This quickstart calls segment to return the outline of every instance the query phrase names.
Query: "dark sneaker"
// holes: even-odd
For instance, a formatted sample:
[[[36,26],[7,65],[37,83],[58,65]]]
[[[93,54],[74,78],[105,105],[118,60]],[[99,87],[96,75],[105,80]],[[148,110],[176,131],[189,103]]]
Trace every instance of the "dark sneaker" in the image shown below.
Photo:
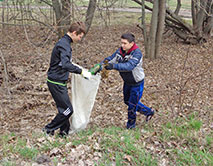
[[[53,131],[46,129],[48,128],[43,128],[42,131],[46,134],[52,136],[54,135],[54,130],[51,130]]]
[[[68,135],[69,134],[64,131],[60,131],[59,136],[60,137],[62,138],[66,138]]]
[[[135,126],[127,126],[127,129],[135,129]]]
[[[128,120],[127,125],[127,127],[125,128],[130,129],[134,129],[136,125],[136,120]]]
[[[146,121],[147,123],[150,119],[151,120],[155,113],[155,110],[151,109],[151,112],[147,115],[146,116]]]

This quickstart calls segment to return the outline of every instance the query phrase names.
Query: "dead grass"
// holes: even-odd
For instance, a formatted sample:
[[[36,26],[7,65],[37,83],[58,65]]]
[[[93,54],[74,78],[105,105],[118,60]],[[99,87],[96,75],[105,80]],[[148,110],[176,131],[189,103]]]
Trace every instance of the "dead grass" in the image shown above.
[[[152,121],[148,124],[144,124],[144,117],[139,115],[137,121],[137,131],[130,131],[134,136],[140,140],[135,142],[143,143],[144,150],[148,153],[156,160],[167,165],[171,163],[188,164],[183,161],[191,161],[195,163],[212,163],[212,158],[210,157],[212,153],[212,142],[210,141],[212,137],[212,85],[211,78],[213,49],[212,51],[212,39],[202,45],[191,46],[185,45],[176,39],[175,36],[165,36],[163,42],[160,58],[153,61],[147,60],[145,54],[143,65],[146,75],[145,84],[145,88],[142,100],[146,105],[151,106],[158,110]],[[46,73],[48,68],[51,51],[57,39],[54,33],[43,47],[35,47],[27,41],[23,29],[8,27],[5,32],[0,34],[1,41],[0,48],[3,53],[7,65],[9,80],[8,88],[4,87],[4,74],[2,66],[0,72],[1,100],[0,132],[1,136],[15,134],[6,143],[14,142],[17,144],[19,136],[26,144],[17,146],[22,148],[36,145],[43,136],[39,136],[35,139],[33,135],[41,134],[41,130],[44,125],[52,119],[56,112],[55,106],[46,85]],[[27,148],[23,151],[19,149],[14,149],[10,158],[12,162],[17,161],[21,162],[19,157],[27,163],[33,161],[24,157],[26,151],[30,152],[32,155],[40,153],[48,155],[51,159],[57,163],[61,163],[63,158],[69,159],[69,154],[76,154],[96,143],[102,146],[98,138],[104,136],[117,139],[116,134],[109,135],[103,132],[106,130],[115,130],[121,138],[123,133],[130,132],[124,130],[127,118],[127,114],[126,107],[123,103],[122,88],[122,81],[117,72],[112,70],[108,79],[102,80],[98,92],[88,128],[84,136],[77,135],[74,140],[71,135],[66,144],[63,144],[63,139],[58,142],[56,137],[51,140],[57,144],[45,145],[43,149],[37,147],[33,150]],[[87,68],[101,61],[105,57],[111,55],[120,44],[120,37],[123,32],[132,32],[135,34],[137,43],[144,53],[143,38],[140,31],[134,23],[130,25],[112,26],[105,28],[102,26],[92,28],[84,42],[73,46],[73,61]],[[46,29],[39,27],[35,27],[35,29],[27,29],[29,39],[35,43],[42,43],[48,35]],[[105,159],[113,163],[115,160],[114,156],[120,149],[110,145],[107,145],[112,152],[112,157],[106,150],[100,152],[103,158],[99,158],[102,162]],[[54,145],[58,147],[59,150],[63,150],[67,143],[80,139],[80,144],[73,146],[69,145],[69,150],[59,153],[55,156],[50,157],[50,153]],[[127,151],[123,150],[122,154],[118,154],[117,159],[121,158],[124,163],[130,164],[133,159],[139,157],[132,155],[128,156]],[[86,150],[92,159],[99,150]],[[74,164],[79,162],[79,155],[73,159]],[[83,139],[80,137],[89,137],[88,142]],[[9,96],[6,88],[10,89],[11,95]],[[196,154],[201,154],[205,155],[204,159]],[[1,152],[0,160],[5,159]],[[6,144],[3,141],[0,150]],[[65,160],[65,165],[71,161]],[[126,146],[129,144],[125,144],[126,149],[131,148]],[[199,160],[194,160],[193,155]],[[93,132],[93,137],[90,136]]]

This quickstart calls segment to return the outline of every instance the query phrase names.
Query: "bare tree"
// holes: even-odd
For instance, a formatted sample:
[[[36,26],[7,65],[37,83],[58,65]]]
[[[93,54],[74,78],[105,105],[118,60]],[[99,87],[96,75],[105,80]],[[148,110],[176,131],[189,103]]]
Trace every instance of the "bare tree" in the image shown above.
[[[175,13],[177,16],[181,8],[181,0],[177,0],[177,5],[174,13]]]
[[[165,15],[166,9],[165,11],[166,7],[166,0],[160,0],[159,7],[158,23],[158,25],[156,37],[155,55],[154,59],[155,58],[158,58],[160,54],[160,47],[162,40],[163,33],[164,31]]]
[[[148,54],[148,42],[147,31],[145,17],[145,0],[142,0],[141,2],[142,8],[142,12],[141,23],[141,27],[143,34],[144,38],[145,52],[146,53]]]
[[[183,39],[186,43],[193,44],[201,43],[206,42],[211,35],[211,32],[213,28],[213,1],[211,0],[192,0],[191,3],[192,22],[192,26],[188,23],[176,15],[174,15],[171,11],[167,10],[167,14],[168,13],[170,17],[168,17],[167,22],[166,21],[168,27],[172,28],[175,33],[179,38]]]
[[[70,10],[70,0],[52,0],[52,6],[55,12],[56,18],[56,23],[58,27],[58,34],[59,38],[63,36],[67,30],[67,26],[71,25],[70,24],[71,17]]]
[[[155,55],[154,56],[155,52],[155,46],[156,36],[158,21],[158,17],[159,5],[159,1],[157,0],[155,2],[154,0],[153,11],[151,21],[151,25],[150,30],[148,42],[148,50],[147,57],[151,58],[149,59],[154,59]]]
[[[68,0],[52,0],[52,5],[47,2],[44,0],[42,1],[45,2],[53,7],[55,14],[56,18],[56,22],[58,29],[58,34],[59,38],[63,36],[66,32],[69,25],[70,25],[71,17],[72,16],[74,20],[74,1]],[[90,0],[89,3],[87,10],[85,22],[86,26],[86,33],[88,32],[90,27],[92,23],[93,18],[96,7],[96,4],[97,0]],[[70,10],[71,6],[73,8]],[[72,14],[71,12],[72,10]]]
[[[5,15],[5,5],[6,7],[4,0],[2,3],[2,10],[1,14],[2,24],[2,30],[4,30],[5,26],[4,25],[5,19],[4,21]]]
[[[177,15],[178,7],[176,8],[176,12],[171,11],[168,7],[166,10],[166,17],[165,19],[166,27],[172,29],[174,33],[186,43],[191,44],[196,44],[206,42],[211,35],[211,33],[213,29],[213,0],[191,0],[191,5],[192,19],[193,25],[187,22],[179,16]],[[133,1],[141,5],[143,4],[138,0],[131,0]],[[145,8],[151,11],[153,11],[153,9],[147,6],[145,6]],[[145,0],[153,3],[154,3],[153,0]],[[178,1],[180,4],[181,6],[181,1]]]
[[[162,36],[164,29],[165,16],[166,2],[165,0],[154,1],[154,3],[152,11],[151,25],[150,27],[149,36],[147,35],[148,33],[146,29],[145,20],[145,5],[144,0],[142,0],[142,4],[141,2],[142,8],[142,27],[144,38],[145,47],[146,57],[147,57],[151,59],[156,59],[159,55],[161,42],[162,40]]]
[[[94,0],[90,0],[89,3],[87,10],[85,23],[86,25],[86,35],[89,30],[91,26],[95,11],[96,7],[96,2],[98,1]]]

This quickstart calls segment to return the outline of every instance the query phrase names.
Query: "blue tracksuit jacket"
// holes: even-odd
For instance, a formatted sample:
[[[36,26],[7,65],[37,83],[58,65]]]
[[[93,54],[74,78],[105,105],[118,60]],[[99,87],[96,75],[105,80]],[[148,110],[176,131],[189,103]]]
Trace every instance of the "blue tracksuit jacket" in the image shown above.
[[[109,61],[109,63],[113,63],[114,65],[114,69],[118,70],[124,82],[128,85],[134,85],[132,86],[140,85],[142,82],[145,76],[144,71],[142,67],[143,56],[141,51],[135,43],[132,48],[126,53],[124,52],[122,48],[117,49],[112,55],[104,59]]]

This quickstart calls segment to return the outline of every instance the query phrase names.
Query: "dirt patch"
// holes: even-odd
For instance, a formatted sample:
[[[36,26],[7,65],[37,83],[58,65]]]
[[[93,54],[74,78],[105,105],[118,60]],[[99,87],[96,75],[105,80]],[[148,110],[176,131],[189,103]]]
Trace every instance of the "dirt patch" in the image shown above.
[[[1,61],[0,83],[1,87],[1,106],[0,133],[10,132],[14,132],[22,135],[26,135],[34,131],[41,130],[43,126],[51,120],[57,111],[53,100],[47,88],[46,81],[46,73],[48,68],[51,51],[57,39],[56,35],[51,36],[48,42],[45,40],[47,35],[45,30],[37,28],[33,29],[27,29],[29,39],[34,43],[38,43],[47,42],[42,47],[35,47],[26,40],[26,36],[22,29],[16,28],[17,29],[9,28],[1,34],[0,38],[4,40],[0,43],[0,48],[5,58],[7,67],[9,80],[8,87],[5,87],[3,62]],[[212,40],[202,45],[191,46],[183,44],[176,40],[174,36],[166,37],[165,35],[161,51],[161,57],[154,61],[144,58],[143,66],[146,74],[145,83],[145,87],[142,102],[158,110],[158,112],[152,121],[157,126],[166,122],[166,118],[172,120],[180,116],[184,117],[193,112],[197,112],[204,123],[206,127],[210,126],[211,119],[210,112],[212,93],[211,75],[212,57]],[[112,27],[108,28],[98,27],[91,29],[84,42],[79,44],[73,45],[73,61],[89,69],[93,64],[98,63],[106,57],[112,54],[120,45],[120,37],[122,32],[132,32],[135,34],[137,43],[144,53],[143,39],[140,30],[133,26],[124,26],[120,27]],[[123,104],[122,85],[123,83],[117,71],[111,71],[108,79],[102,79],[91,118],[89,126],[96,125],[103,127],[115,125],[116,126],[124,127],[127,119],[127,107]],[[137,124],[141,129],[144,121],[144,116],[138,116]],[[11,94],[8,94],[8,89]],[[71,88],[69,83],[69,89]]]

